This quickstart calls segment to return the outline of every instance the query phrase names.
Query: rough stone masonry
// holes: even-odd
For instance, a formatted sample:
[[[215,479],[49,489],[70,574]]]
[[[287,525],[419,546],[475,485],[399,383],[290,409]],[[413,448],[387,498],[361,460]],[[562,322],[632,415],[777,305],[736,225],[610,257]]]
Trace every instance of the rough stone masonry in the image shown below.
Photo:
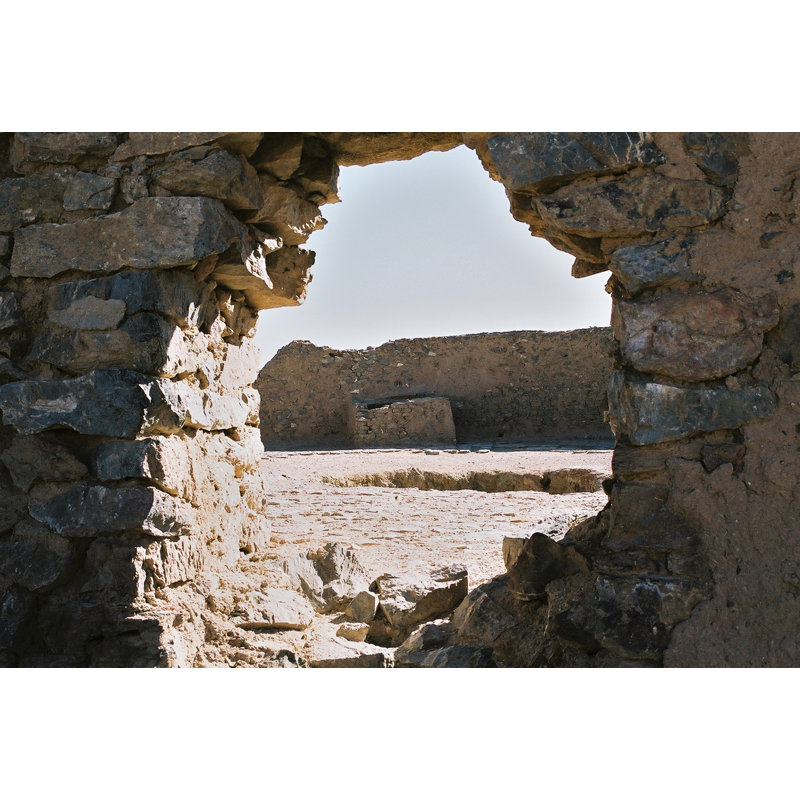
[[[396,340],[367,350],[337,350],[298,340],[284,347],[262,368],[255,386],[259,390],[262,439],[267,450],[301,445],[338,446],[348,443],[348,417],[353,403],[372,404],[386,399],[440,395],[450,401],[458,441],[539,441],[571,439],[609,440],[613,437],[603,417],[607,408],[606,387],[613,364],[613,334],[608,327],[561,332],[526,331]],[[391,444],[403,444],[398,438]]]
[[[507,190],[513,216],[574,258],[575,277],[610,271],[616,365],[608,385],[610,420],[617,440],[609,505],[598,517],[569,531],[554,554],[535,537],[504,583],[469,599],[459,618],[462,638],[490,636],[507,663],[539,665],[794,666],[800,664],[800,538],[797,531],[800,455],[800,290],[797,277],[800,138],[797,134],[491,133],[470,134],[20,133],[0,134],[0,663],[9,666],[190,666],[203,639],[213,574],[268,543],[269,521],[259,475],[257,356],[251,341],[258,310],[301,303],[314,256],[299,246],[324,223],[319,206],[336,200],[338,167],[401,159],[466,143]]]

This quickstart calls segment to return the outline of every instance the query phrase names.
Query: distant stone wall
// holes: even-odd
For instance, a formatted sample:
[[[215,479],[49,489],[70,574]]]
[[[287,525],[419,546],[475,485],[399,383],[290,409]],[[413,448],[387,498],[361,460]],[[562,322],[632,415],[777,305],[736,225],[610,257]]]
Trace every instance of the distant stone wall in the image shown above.
[[[398,340],[365,350],[339,351],[298,340],[286,346],[262,369],[256,384],[261,396],[261,435],[267,449],[290,445],[347,444],[348,410],[353,401],[367,402],[389,397],[442,396],[450,400],[458,440],[612,439],[612,434],[604,419],[607,379],[612,370],[612,331],[608,328],[593,328],[564,332],[526,331]]]

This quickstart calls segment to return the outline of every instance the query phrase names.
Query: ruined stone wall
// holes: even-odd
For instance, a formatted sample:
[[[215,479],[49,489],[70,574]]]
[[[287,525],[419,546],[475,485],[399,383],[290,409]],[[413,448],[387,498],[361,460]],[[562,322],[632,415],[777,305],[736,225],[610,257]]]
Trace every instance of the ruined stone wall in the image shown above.
[[[369,448],[436,445],[455,445],[456,439],[451,404],[445,397],[423,397],[396,401],[378,405],[373,404],[351,403],[348,418],[348,433],[351,446],[358,448]]]
[[[531,331],[398,340],[365,350],[335,350],[300,341],[285,346],[262,369],[255,387],[260,391],[262,437],[266,448],[281,448],[291,444],[346,445],[348,410],[353,401],[365,402],[391,397],[435,395],[450,399],[458,441],[576,439],[612,439],[605,417],[607,381],[613,365],[611,352],[613,337],[610,329],[595,328],[564,332]]]
[[[208,627],[216,575],[233,569],[240,552],[263,547],[269,528],[258,466],[260,452],[252,334],[257,310],[301,302],[314,256],[298,247],[322,223],[318,205],[335,201],[338,164],[368,164],[456,146],[461,134],[19,134],[0,138],[0,665],[190,665]],[[574,276],[610,271],[616,359],[609,385],[609,414],[616,439],[609,507],[598,517],[569,530],[555,551],[534,535],[505,578],[475,591],[454,622],[462,641],[488,641],[503,662],[524,665],[797,666],[800,662],[800,549],[796,519],[800,519],[800,284],[797,277],[800,134],[485,133],[463,135],[493,178],[505,184],[513,216],[575,258]]]

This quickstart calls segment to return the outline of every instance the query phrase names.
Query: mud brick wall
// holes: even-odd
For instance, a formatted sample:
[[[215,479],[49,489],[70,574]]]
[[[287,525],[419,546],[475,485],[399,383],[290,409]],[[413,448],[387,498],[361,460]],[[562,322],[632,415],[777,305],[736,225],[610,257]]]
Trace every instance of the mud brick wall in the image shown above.
[[[409,445],[456,444],[456,437],[451,407],[447,398],[429,397],[390,402],[376,407],[369,404],[351,403],[348,416],[348,434],[352,445],[359,448],[378,447],[391,447]]]
[[[613,340],[611,329],[594,328],[564,332],[531,331],[398,340],[362,351],[338,351],[298,340],[283,348],[261,370],[256,386],[261,396],[262,437],[266,447],[284,447],[288,444],[346,444],[348,409],[353,401],[370,402],[384,397],[438,395],[450,400],[458,440],[539,440],[565,438],[611,440],[612,434],[605,420],[607,379],[613,367],[611,351]]]

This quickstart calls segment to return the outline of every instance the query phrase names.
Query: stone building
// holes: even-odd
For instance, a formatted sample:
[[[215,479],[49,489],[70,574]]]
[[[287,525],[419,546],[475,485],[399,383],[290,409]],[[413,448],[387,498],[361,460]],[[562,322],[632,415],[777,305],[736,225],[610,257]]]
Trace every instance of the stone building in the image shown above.
[[[259,475],[257,361],[251,341],[258,310],[301,303],[314,257],[300,246],[323,222],[319,206],[336,199],[339,165],[378,163],[465,144],[475,150],[490,177],[503,183],[515,218],[574,258],[573,276],[609,271],[616,353],[608,390],[610,423],[616,437],[610,504],[595,520],[571,530],[549,562],[558,567],[524,609],[506,595],[488,595],[479,607],[514,606],[504,641],[527,643],[519,663],[563,665],[800,665],[798,506],[800,455],[800,287],[798,275],[798,134],[640,133],[361,133],[18,133],[0,134],[0,663],[9,666],[191,665],[203,632],[214,572],[263,545],[270,525]]]

